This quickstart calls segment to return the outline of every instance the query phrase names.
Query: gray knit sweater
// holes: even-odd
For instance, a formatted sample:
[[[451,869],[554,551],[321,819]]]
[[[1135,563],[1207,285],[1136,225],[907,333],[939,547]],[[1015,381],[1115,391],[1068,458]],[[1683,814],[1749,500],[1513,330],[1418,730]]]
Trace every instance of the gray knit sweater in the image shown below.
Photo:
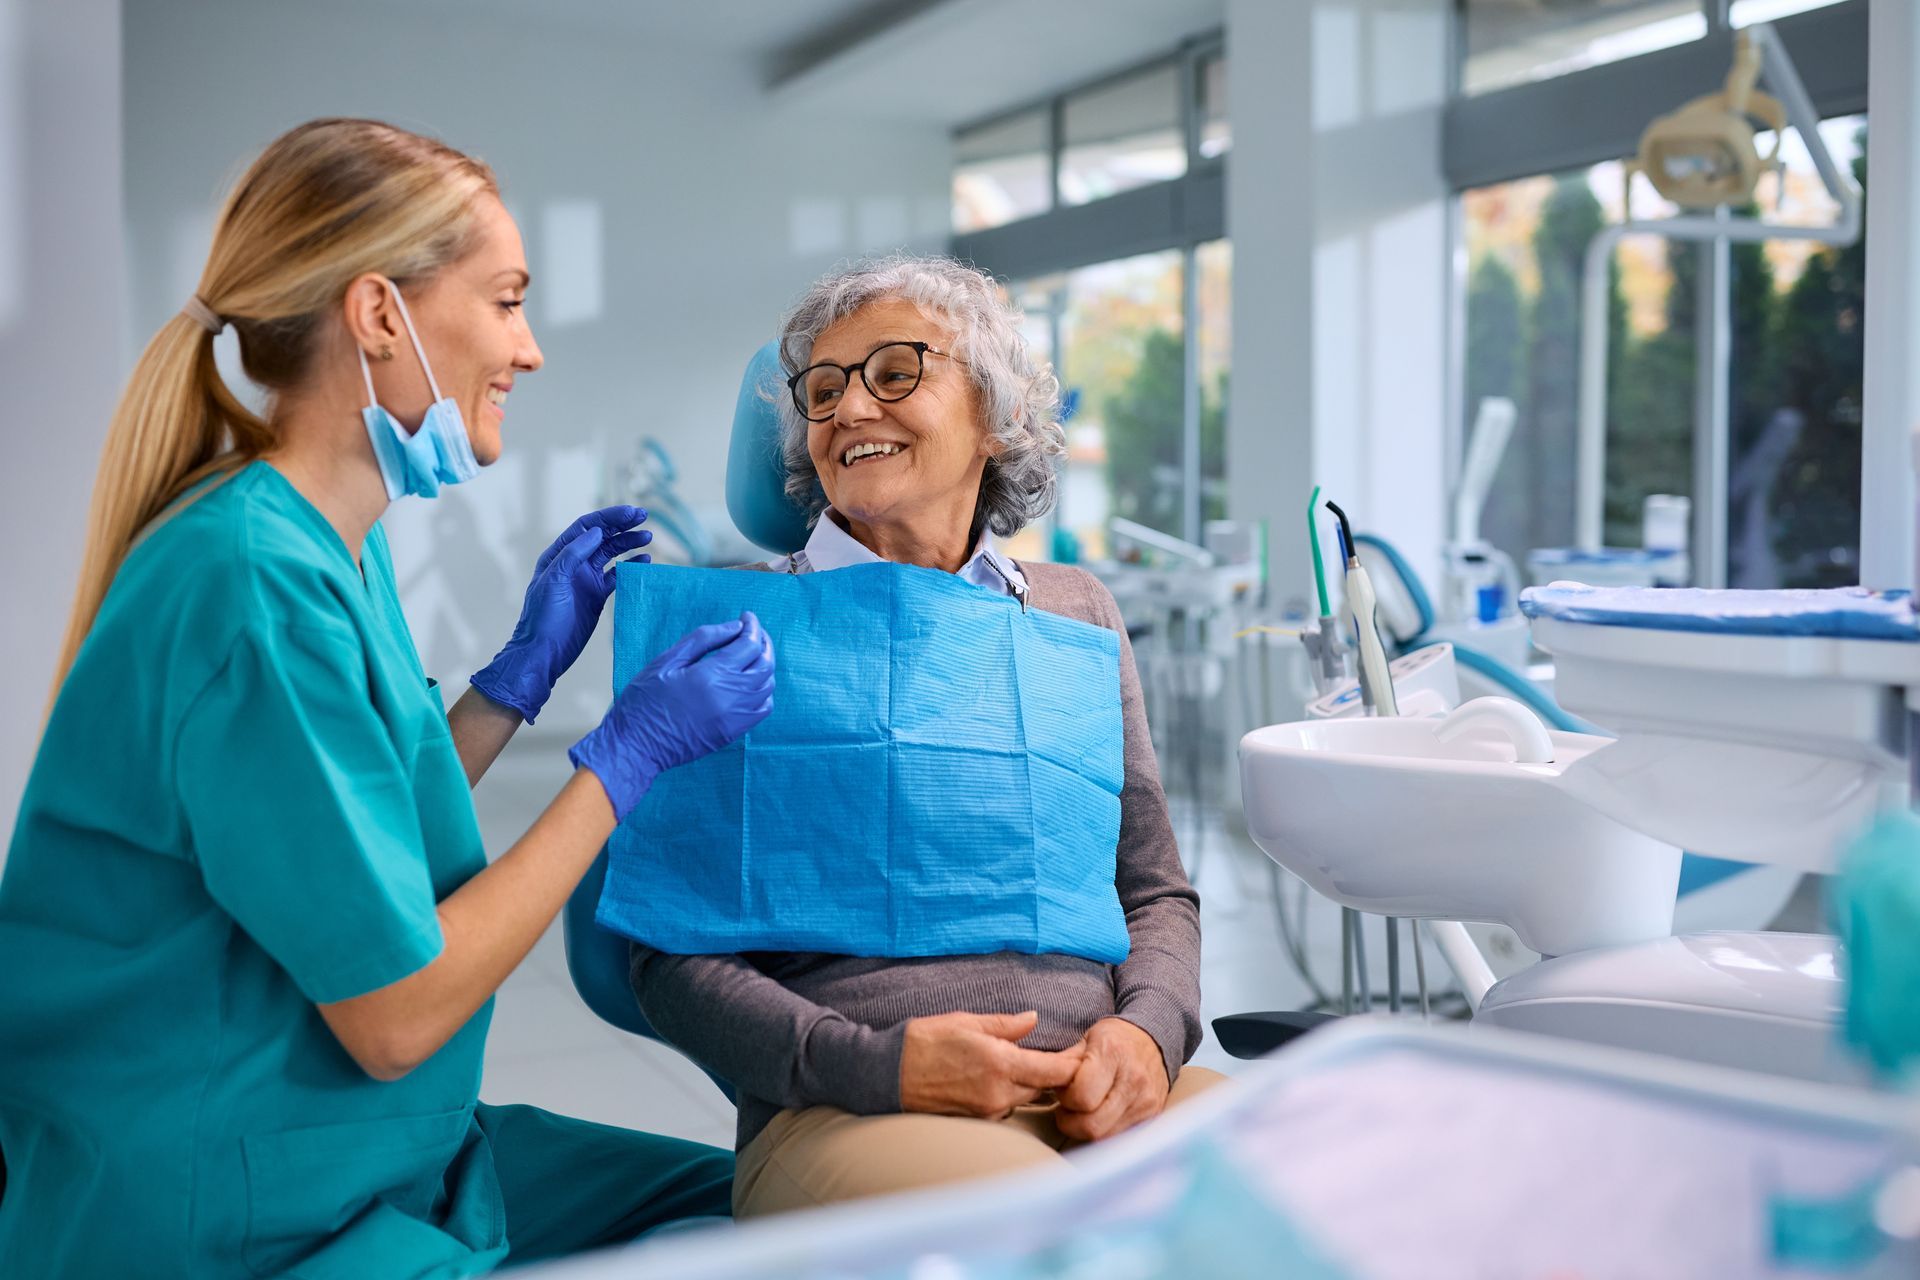
[[[780,1109],[826,1104],[864,1115],[899,1111],[899,1071],[906,1021],[947,1012],[1005,1013],[1038,1010],[1039,1024],[1023,1044],[1048,1051],[1070,1047],[1097,1019],[1116,1014],[1148,1031],[1162,1050],[1170,1080],[1200,1044],[1198,899],[1180,863],[1149,734],[1139,676],[1117,606],[1103,585],[1078,567],[1022,562],[1031,606],[1109,628],[1120,635],[1125,758],[1116,882],[1131,941],[1129,959],[1117,966],[1067,955],[996,954],[903,959],[772,952],[682,956],[633,945],[631,979],[644,1014],[662,1036],[735,1087],[739,1097],[737,1145],[743,1148]]]

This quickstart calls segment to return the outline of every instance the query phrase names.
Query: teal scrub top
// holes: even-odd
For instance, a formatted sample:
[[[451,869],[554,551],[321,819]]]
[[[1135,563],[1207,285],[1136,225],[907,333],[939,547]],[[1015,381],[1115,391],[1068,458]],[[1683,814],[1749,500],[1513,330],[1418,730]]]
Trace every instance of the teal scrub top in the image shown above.
[[[358,566],[328,522],[269,464],[254,462],[163,521],[128,556],[56,701],[19,814],[0,888],[0,1138],[10,1177],[0,1207],[0,1274],[24,1276],[422,1276],[482,1270],[505,1253],[504,1212],[486,1137],[474,1121],[489,1004],[427,1062],[396,1083],[369,1079],[333,1037],[315,1006],[377,990],[424,967],[443,949],[435,905],[486,865],[470,793],[437,689],[425,676],[400,610],[383,530],[371,530]]]

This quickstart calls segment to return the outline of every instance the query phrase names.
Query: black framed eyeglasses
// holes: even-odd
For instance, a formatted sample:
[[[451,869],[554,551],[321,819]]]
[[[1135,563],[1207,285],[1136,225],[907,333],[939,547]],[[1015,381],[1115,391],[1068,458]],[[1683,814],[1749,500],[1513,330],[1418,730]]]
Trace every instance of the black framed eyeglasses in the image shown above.
[[[846,365],[822,363],[807,367],[787,380],[795,408],[810,422],[830,420],[856,371],[875,400],[895,403],[914,393],[924,374],[924,357],[930,355],[959,359],[920,341],[890,342],[874,349],[862,362]]]

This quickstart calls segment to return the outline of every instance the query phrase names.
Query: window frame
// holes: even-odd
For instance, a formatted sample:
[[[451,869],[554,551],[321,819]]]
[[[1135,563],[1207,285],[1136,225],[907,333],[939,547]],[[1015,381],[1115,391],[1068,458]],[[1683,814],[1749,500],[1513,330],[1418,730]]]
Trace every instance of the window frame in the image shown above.
[[[1464,20],[1469,0],[1454,0],[1453,93],[1443,115],[1441,169],[1455,192],[1532,176],[1584,167],[1636,153],[1640,135],[1650,120],[1721,84],[1731,60],[1734,34],[1721,0],[1700,0],[1710,28],[1701,40],[1535,82],[1471,96],[1461,94],[1459,77],[1464,64]],[[1784,17],[1771,24],[1788,47],[1821,119],[1864,113],[1867,107],[1868,0],[1845,0],[1838,4]]]
[[[1105,262],[1175,249],[1181,251],[1184,370],[1182,538],[1198,545],[1203,535],[1198,348],[1197,248],[1202,244],[1227,238],[1225,181],[1232,148],[1215,157],[1202,156],[1204,69],[1213,58],[1226,56],[1224,32],[1216,30],[1185,41],[1176,49],[983,117],[955,130],[958,135],[1043,109],[1048,119],[1049,209],[999,227],[950,235],[949,253],[1005,281],[1056,275]],[[1169,67],[1179,69],[1179,129],[1187,150],[1185,174],[1078,205],[1064,205],[1059,197],[1066,103],[1070,98]],[[1058,300],[1052,309],[1054,351],[1059,354]]]

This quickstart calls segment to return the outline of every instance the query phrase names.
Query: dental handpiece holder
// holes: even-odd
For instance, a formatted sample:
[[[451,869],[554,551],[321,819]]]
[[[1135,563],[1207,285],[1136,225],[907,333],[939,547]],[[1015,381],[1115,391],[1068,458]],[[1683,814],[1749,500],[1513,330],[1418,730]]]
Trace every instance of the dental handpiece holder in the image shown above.
[[[1332,615],[1326,615],[1302,629],[1299,638],[1308,656],[1309,671],[1316,695],[1323,697],[1353,683],[1348,662],[1348,651],[1339,632],[1337,620]]]
[[[1444,716],[1462,703],[1456,658],[1452,643],[1440,642],[1422,647],[1393,659],[1389,666],[1389,678],[1395,690],[1397,704],[1403,716]],[[1359,681],[1346,673],[1343,661],[1340,679],[1330,683],[1305,709],[1305,720],[1330,719],[1358,715],[1363,711]]]

